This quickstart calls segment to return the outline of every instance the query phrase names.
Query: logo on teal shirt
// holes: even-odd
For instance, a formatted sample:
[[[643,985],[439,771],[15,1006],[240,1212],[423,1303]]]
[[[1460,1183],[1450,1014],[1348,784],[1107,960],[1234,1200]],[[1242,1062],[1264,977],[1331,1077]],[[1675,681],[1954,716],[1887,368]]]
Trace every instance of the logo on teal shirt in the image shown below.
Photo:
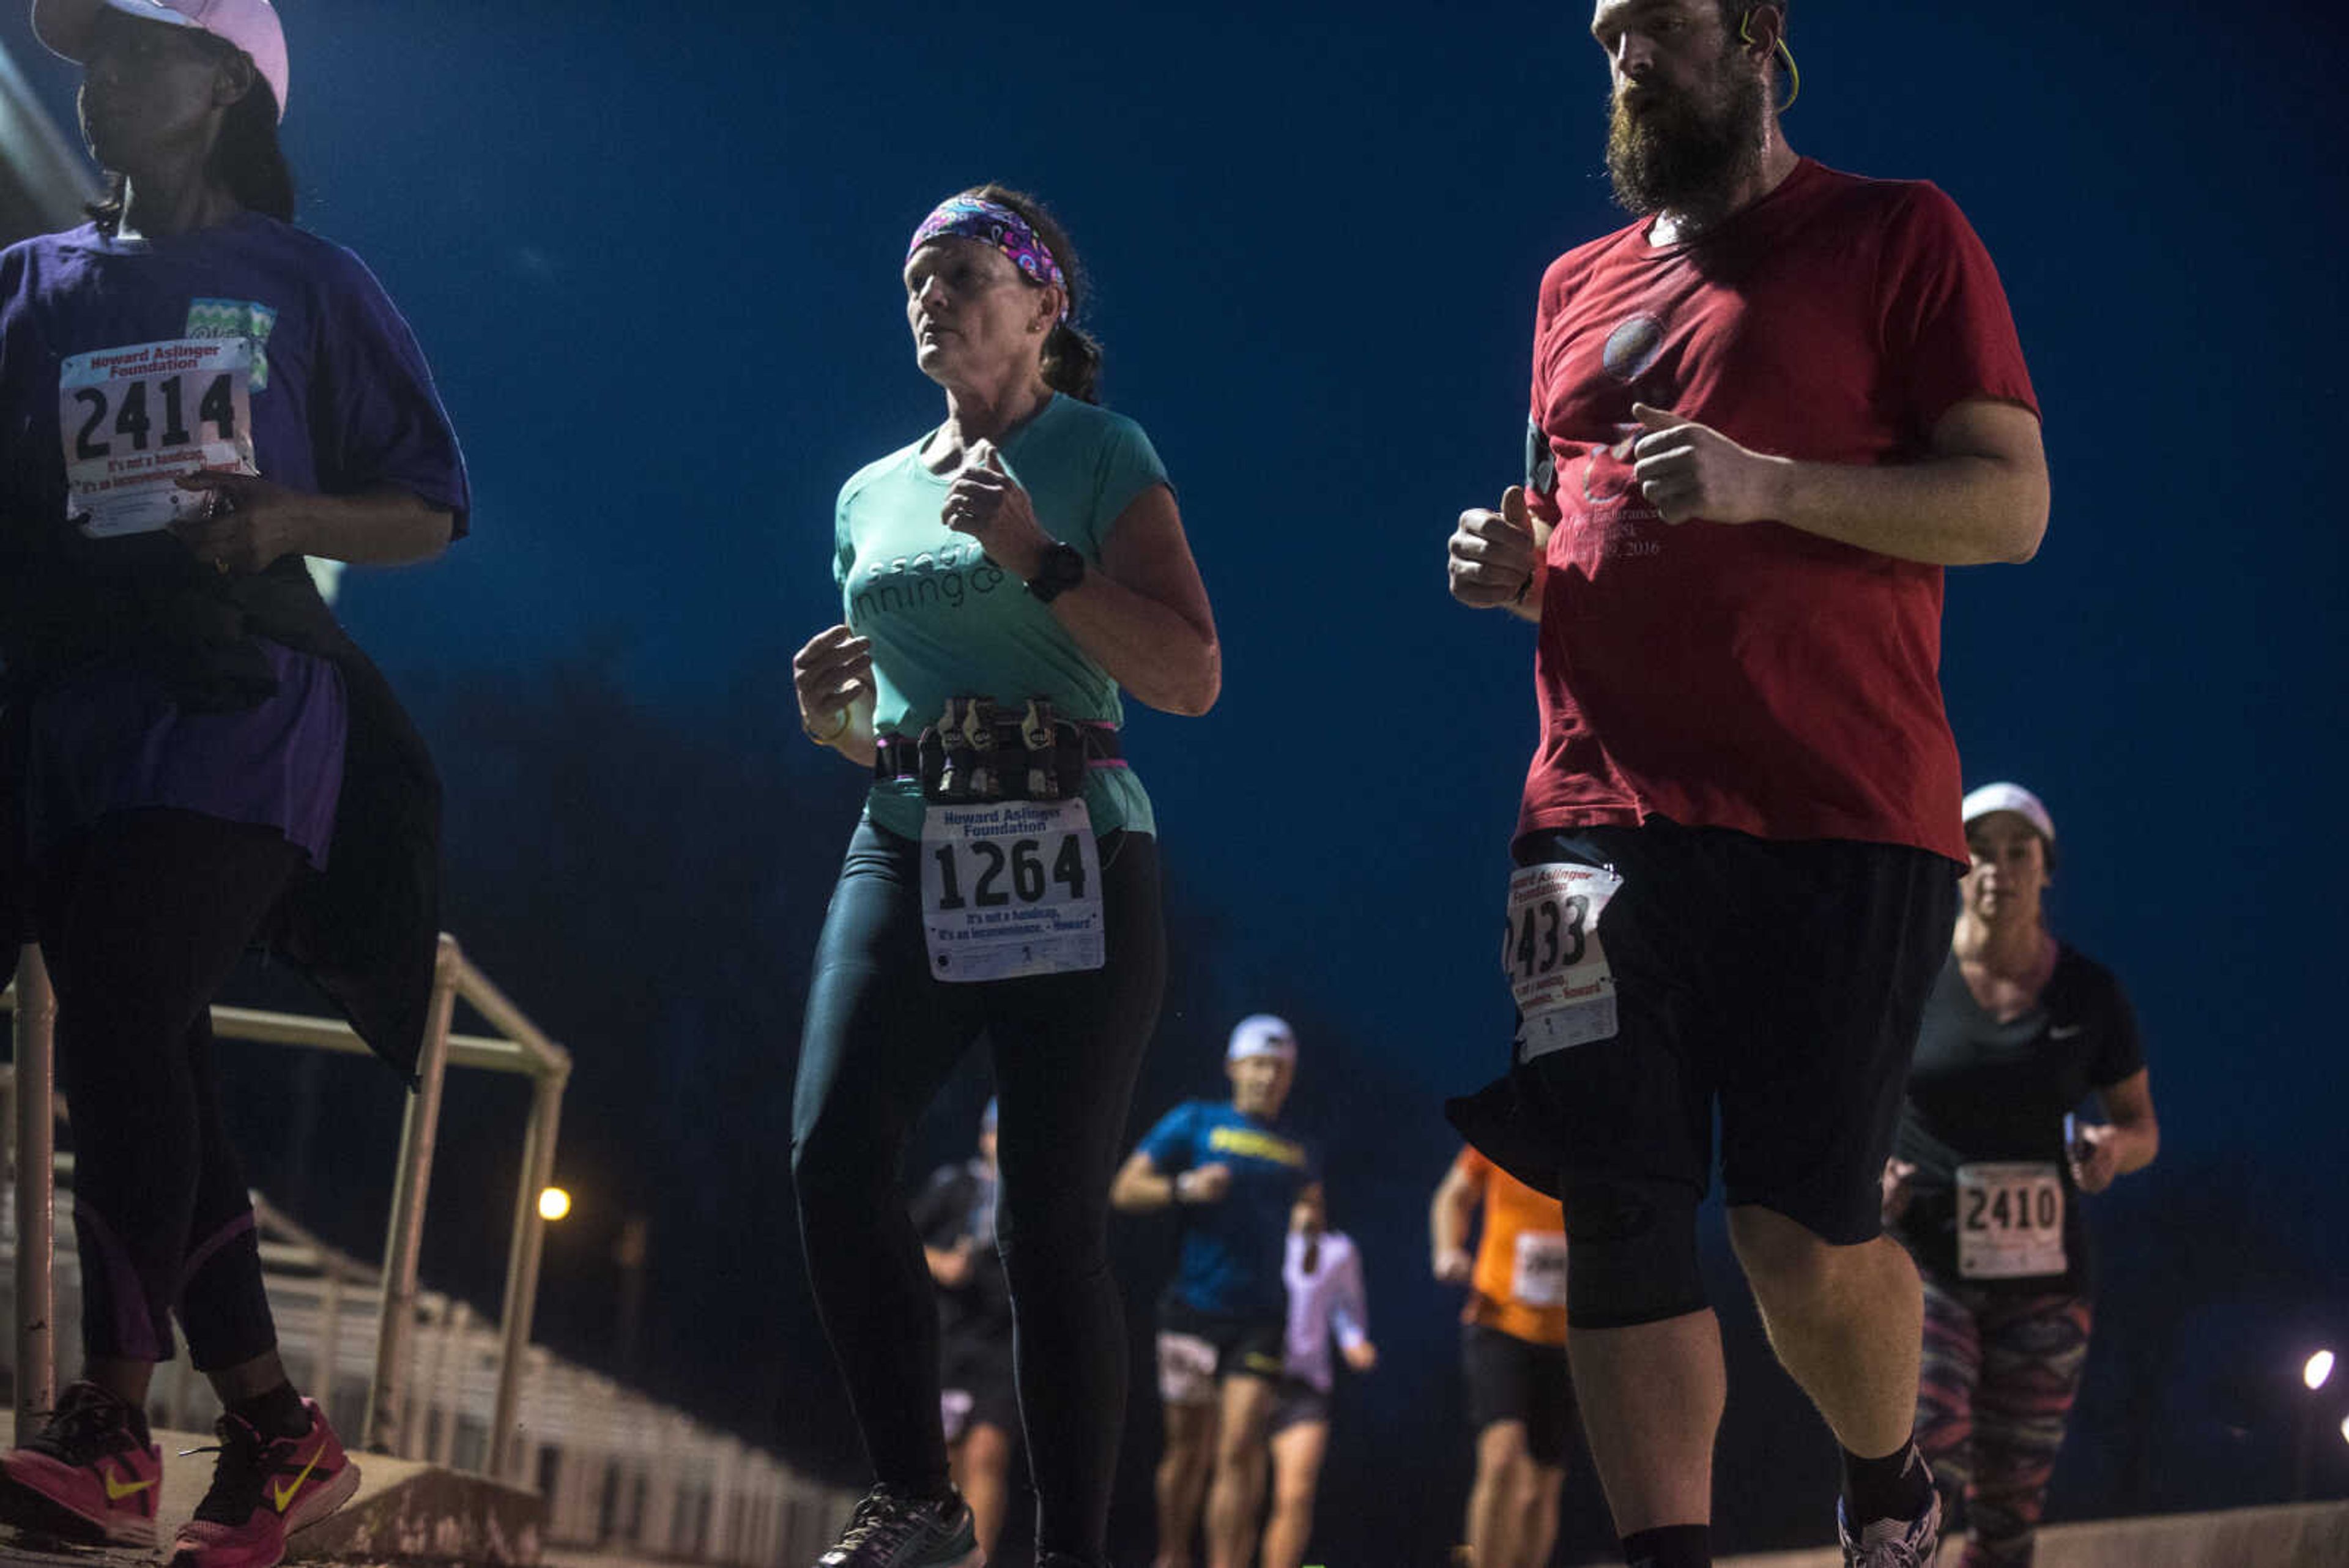
[[[861,573],[862,584],[852,596],[850,621],[859,625],[880,614],[895,614],[941,606],[959,611],[973,595],[991,594],[1008,580],[1007,574],[971,541],[874,563]]]

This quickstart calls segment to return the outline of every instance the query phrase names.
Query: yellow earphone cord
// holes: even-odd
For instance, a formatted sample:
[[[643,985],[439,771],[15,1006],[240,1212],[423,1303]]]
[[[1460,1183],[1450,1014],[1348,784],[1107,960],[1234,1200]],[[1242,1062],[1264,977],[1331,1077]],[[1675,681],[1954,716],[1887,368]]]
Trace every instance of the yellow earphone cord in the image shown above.
[[[1788,68],[1790,79],[1790,93],[1785,102],[1779,107],[1778,112],[1783,113],[1791,109],[1798,99],[1801,91],[1801,77],[1798,64],[1782,34],[1776,44],[1777,52],[1783,57]],[[1751,44],[1751,22],[1753,10],[1749,8],[1744,15],[1741,21],[1741,41]]]

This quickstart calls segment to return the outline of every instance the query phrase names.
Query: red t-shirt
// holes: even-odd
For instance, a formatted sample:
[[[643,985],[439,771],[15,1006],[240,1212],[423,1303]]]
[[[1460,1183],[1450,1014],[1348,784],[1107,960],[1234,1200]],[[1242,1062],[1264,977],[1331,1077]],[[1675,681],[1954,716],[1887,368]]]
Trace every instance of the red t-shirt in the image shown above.
[[[1943,572],[1772,524],[1668,525],[1637,491],[1630,465],[1636,400],[1684,414],[1758,452],[1851,466],[1904,462],[1927,455],[1932,426],[1957,403],[1988,398],[2038,408],[1993,263],[1953,202],[1930,183],[1862,180],[1806,160],[1766,198],[1687,245],[1651,247],[1643,222],[1563,255],[1543,279],[1535,341],[1527,490],[1536,514],[1553,522],[1536,671],[1542,732],[1525,790],[1518,831],[1664,818],[1780,839],[1836,838],[1912,845],[1965,861],[1959,763],[1937,679]]]

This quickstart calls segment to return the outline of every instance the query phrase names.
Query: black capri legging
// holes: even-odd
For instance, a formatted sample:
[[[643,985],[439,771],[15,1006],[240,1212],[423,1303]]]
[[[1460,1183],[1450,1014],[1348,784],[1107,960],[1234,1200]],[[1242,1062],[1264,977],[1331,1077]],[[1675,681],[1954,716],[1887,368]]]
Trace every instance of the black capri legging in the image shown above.
[[[898,1190],[901,1158],[912,1127],[964,1051],[982,1031],[989,1040],[999,1098],[999,1242],[1014,1303],[1016,1370],[1030,1459],[1039,1495],[1038,1548],[1092,1560],[1102,1554],[1126,1392],[1124,1326],[1107,1255],[1108,1191],[1122,1148],[1133,1087],[1161,1004],[1166,965],[1156,844],[1152,836],[1112,832],[1100,842],[1107,961],[1100,971],[975,983],[944,983],[931,977],[920,922],[920,846],[865,823],[855,830],[816,952],[793,1104],[793,1168],[808,1272],[878,1480],[926,1493],[944,1489],[949,1469],[939,1410],[937,1317],[923,1251]]]
[[[197,1369],[220,1372],[275,1348],[246,1183],[223,1123],[208,1004],[283,892],[302,871],[304,855],[273,828],[233,823],[190,811],[157,807],[108,815],[40,868],[36,926],[58,997],[57,1070],[67,1099],[77,1155],[75,1219],[81,1265],[85,1355],[155,1363],[172,1355],[171,1315],[177,1311]]]

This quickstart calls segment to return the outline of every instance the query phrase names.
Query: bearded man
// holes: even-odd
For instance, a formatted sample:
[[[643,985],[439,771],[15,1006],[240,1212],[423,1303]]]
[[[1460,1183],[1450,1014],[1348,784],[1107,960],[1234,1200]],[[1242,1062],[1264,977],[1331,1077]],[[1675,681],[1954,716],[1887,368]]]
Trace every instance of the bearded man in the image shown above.
[[[1464,512],[1448,545],[1453,596],[1537,621],[1539,734],[1515,839],[1507,960],[1521,1020],[1508,1078],[1450,1110],[1469,1142],[1565,1206],[1572,1378],[1628,1563],[1667,1568],[1709,1563],[1713,1448],[1725,1395],[1719,1334],[1698,1274],[1694,1220],[1711,1177],[1715,1111],[1732,1238],[1781,1361],[1817,1405],[1845,1454],[1838,1525],[1848,1563],[1911,1568],[1936,1554],[1940,1508],[1911,1438],[1922,1317],[1916,1271],[1879,1227],[1878,1185],[1922,1005],[1949,944],[1963,840],[1959,763],[1938,683],[1943,566],[2030,558],[2045,528],[2049,495],[2035,400],[1995,268],[1952,202],[1930,184],[1862,180],[1795,155],[1774,107],[1787,6],[1731,0],[1599,0],[1591,27],[1613,82],[1609,162],[1617,198],[1639,221],[1552,264],[1538,296],[1526,480],[1494,509]]]

